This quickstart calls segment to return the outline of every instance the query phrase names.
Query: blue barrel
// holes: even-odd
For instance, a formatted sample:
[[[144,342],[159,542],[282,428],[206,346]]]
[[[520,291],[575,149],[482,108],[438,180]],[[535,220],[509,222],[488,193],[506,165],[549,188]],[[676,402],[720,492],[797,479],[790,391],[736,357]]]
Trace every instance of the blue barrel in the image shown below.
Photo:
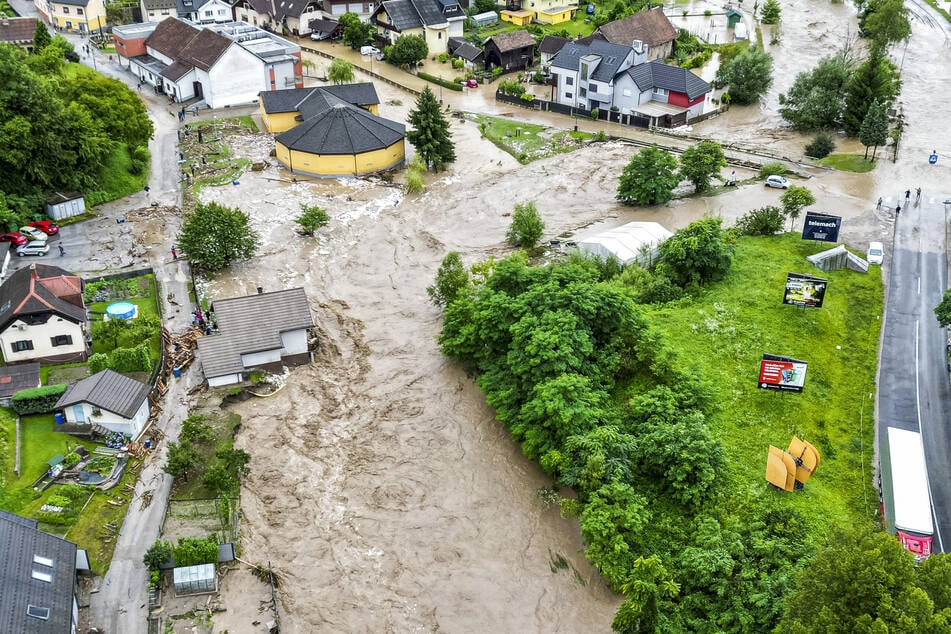
[[[173,368],[173,375],[176,379],[181,377],[181,369],[180,367],[177,367]]]
[[[65,420],[63,413],[59,412],[54,413],[55,424],[60,425],[64,424]]]
[[[146,440],[144,444],[145,449],[148,450],[151,448],[151,440]]]

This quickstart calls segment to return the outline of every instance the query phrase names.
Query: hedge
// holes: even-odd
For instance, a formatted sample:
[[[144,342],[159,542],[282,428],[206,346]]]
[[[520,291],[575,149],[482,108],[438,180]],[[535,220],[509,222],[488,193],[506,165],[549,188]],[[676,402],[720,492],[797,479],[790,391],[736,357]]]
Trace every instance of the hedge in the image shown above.
[[[18,391],[11,399],[11,408],[20,415],[37,414],[44,414],[53,412],[56,403],[65,392],[67,388],[67,384],[57,384]]]
[[[459,91],[461,92],[463,88],[461,84],[439,78],[424,72],[418,72],[417,76],[425,80],[442,86],[449,89]]]

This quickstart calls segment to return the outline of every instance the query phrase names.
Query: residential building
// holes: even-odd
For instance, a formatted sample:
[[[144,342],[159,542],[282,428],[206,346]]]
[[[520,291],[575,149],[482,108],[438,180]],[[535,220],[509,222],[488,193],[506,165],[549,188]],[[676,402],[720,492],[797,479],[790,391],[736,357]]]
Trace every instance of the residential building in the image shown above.
[[[309,339],[314,323],[306,294],[302,287],[279,291],[214,301],[211,308],[218,325],[218,333],[198,338],[198,355],[204,375],[211,387],[239,383],[247,377],[252,369],[278,370],[285,365],[299,365],[310,361]]]
[[[575,42],[566,43],[551,61],[551,72],[555,79],[556,87],[556,99],[558,103],[588,110],[597,108],[609,109],[613,102],[615,76],[630,67],[635,62],[635,52],[631,47],[608,43],[602,40],[593,40],[586,44]]]
[[[101,32],[108,24],[104,0],[34,0],[34,5],[43,20],[58,30],[74,33],[87,34]]]
[[[538,52],[542,69],[545,73],[549,70],[552,60],[565,44],[572,41],[571,39],[557,36],[545,35],[538,46]]]
[[[120,64],[127,64],[131,72],[143,82],[156,87],[176,102],[203,99],[209,107],[215,108],[256,102],[259,92],[303,86],[300,47],[278,36],[242,22],[214,23],[198,26],[176,18],[155,23],[119,26],[112,29]]]
[[[578,4],[569,0],[506,0],[505,9],[500,12],[501,20],[522,26],[532,22],[547,24],[557,24],[569,21],[573,18],[578,8]]]
[[[297,36],[303,36],[308,35],[312,32],[310,26],[312,20],[325,17],[325,12],[320,0],[238,0],[233,7],[234,19],[267,29],[279,33],[287,32]]]
[[[55,266],[34,263],[14,272],[0,287],[0,345],[6,365],[36,360],[42,363],[59,363],[85,360],[88,354],[87,337],[87,313],[83,298],[83,284],[81,278]]]
[[[235,21],[231,4],[225,0],[177,0],[177,11],[180,18],[199,24],[220,23],[229,23]]]
[[[456,0],[385,0],[370,17],[370,22],[376,25],[378,35],[392,45],[400,35],[418,35],[423,37],[431,55],[448,53],[449,39],[455,37],[462,37],[464,22],[466,17],[462,8]]]
[[[465,69],[473,72],[484,67],[484,52],[463,38],[452,37],[448,43],[448,53],[453,57],[463,60]]]
[[[485,65],[486,69],[501,67],[504,72],[523,70],[533,65],[535,44],[534,38],[528,31],[521,30],[503,33],[489,37],[486,41],[483,48]]]
[[[85,550],[77,549],[76,544],[38,530],[38,521],[0,510],[0,577],[0,631],[12,633],[51,634],[76,634],[79,626],[79,613],[76,595],[76,569],[89,569],[88,556]]]
[[[655,60],[648,63],[632,66],[615,78],[614,99],[612,105],[623,114],[634,113],[651,118],[650,125],[662,127],[674,127],[685,124],[691,119],[702,114],[707,94],[711,93],[711,86],[696,74],[689,70],[679,67],[667,65],[659,60]]]
[[[144,429],[150,413],[148,398],[150,387],[146,384],[108,369],[107,369],[72,384],[56,403],[55,409],[63,411],[66,422],[101,426],[112,431],[126,434],[136,439]]]
[[[9,407],[10,401],[13,395],[22,390],[40,387],[41,383],[40,374],[40,364],[33,362],[19,364],[0,367],[0,406]]]
[[[30,17],[12,17],[0,16],[0,43],[12,44],[27,50],[32,50],[32,44],[37,22],[36,18]]]
[[[178,17],[177,6],[177,0],[140,0],[140,6],[143,22],[157,22],[174,17]]]
[[[661,6],[647,11],[639,12],[619,20],[607,23],[597,28],[591,37],[604,40],[614,44],[633,46],[635,42],[641,42],[646,48],[647,60],[662,59],[672,56],[673,43],[677,38],[679,33],[663,12]]]

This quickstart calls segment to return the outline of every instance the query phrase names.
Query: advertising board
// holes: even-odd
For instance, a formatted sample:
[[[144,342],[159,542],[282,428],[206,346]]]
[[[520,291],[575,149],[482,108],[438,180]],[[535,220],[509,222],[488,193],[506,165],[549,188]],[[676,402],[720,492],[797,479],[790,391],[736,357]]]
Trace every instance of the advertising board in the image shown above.
[[[801,393],[803,389],[807,367],[807,362],[793,359],[788,357],[764,354],[761,361],[758,388],[763,389]]]
[[[807,212],[803,227],[802,238],[808,240],[836,243],[838,239],[839,230],[841,225],[841,217],[815,212]]]
[[[818,308],[822,307],[823,302],[828,283],[826,279],[790,272],[787,276],[783,299],[784,304],[806,307],[813,307]]]

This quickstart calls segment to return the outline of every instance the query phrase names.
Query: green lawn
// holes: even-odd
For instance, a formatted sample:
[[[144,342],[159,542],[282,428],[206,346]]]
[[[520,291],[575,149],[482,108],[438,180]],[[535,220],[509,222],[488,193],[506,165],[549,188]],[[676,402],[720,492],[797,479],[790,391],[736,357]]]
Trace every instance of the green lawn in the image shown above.
[[[585,37],[593,33],[596,27],[593,22],[588,21],[588,17],[584,12],[584,4],[576,15],[575,19],[555,25],[529,25],[539,43],[544,35],[553,35],[575,39],[579,36]],[[475,30],[482,42],[488,37],[501,33],[526,29],[508,22],[500,21],[493,25]],[[473,32],[467,31],[466,36]]]
[[[869,521],[875,515],[878,502],[870,470],[874,432],[875,371],[883,300],[882,282],[877,268],[867,275],[844,270],[824,273],[805,261],[805,256],[825,249],[825,245],[803,241],[795,233],[771,238],[740,238],[734,263],[726,279],[700,294],[699,298],[652,309],[655,323],[678,352],[680,361],[714,384],[722,409],[711,422],[725,449],[729,464],[723,506],[738,514],[765,506],[794,509],[810,520],[809,530],[812,543],[817,543],[832,525],[847,526]],[[794,434],[815,444],[823,461],[802,492],[778,492],[765,484],[764,475],[768,445],[785,449]],[[803,394],[782,394],[756,388],[759,365],[762,353],[785,355],[809,362]],[[780,304],[787,272],[809,273],[830,279],[823,309],[804,309]]]
[[[155,294],[156,290],[154,276],[148,275],[137,279],[144,285],[143,280],[147,281],[148,285],[147,289],[141,288],[136,292],[140,295],[146,295],[138,297],[116,297],[104,302],[87,303],[87,308],[94,313],[104,314],[108,305],[118,301],[126,301],[137,305],[139,316],[159,317],[156,305]],[[150,355],[154,364],[158,363],[161,353],[161,335],[157,330],[149,340]],[[116,347],[113,341],[98,338],[94,338],[92,345],[92,353],[109,353]],[[136,345],[140,342],[124,341],[120,336],[119,345],[129,347]]]
[[[874,168],[875,162],[864,159],[863,156],[851,154],[833,154],[817,161],[821,164],[842,171],[847,171],[861,173],[869,172]]]
[[[472,115],[471,118],[478,124],[483,136],[524,164],[542,158],[579,149],[595,136],[590,133],[558,130],[550,127],[483,115]]]

